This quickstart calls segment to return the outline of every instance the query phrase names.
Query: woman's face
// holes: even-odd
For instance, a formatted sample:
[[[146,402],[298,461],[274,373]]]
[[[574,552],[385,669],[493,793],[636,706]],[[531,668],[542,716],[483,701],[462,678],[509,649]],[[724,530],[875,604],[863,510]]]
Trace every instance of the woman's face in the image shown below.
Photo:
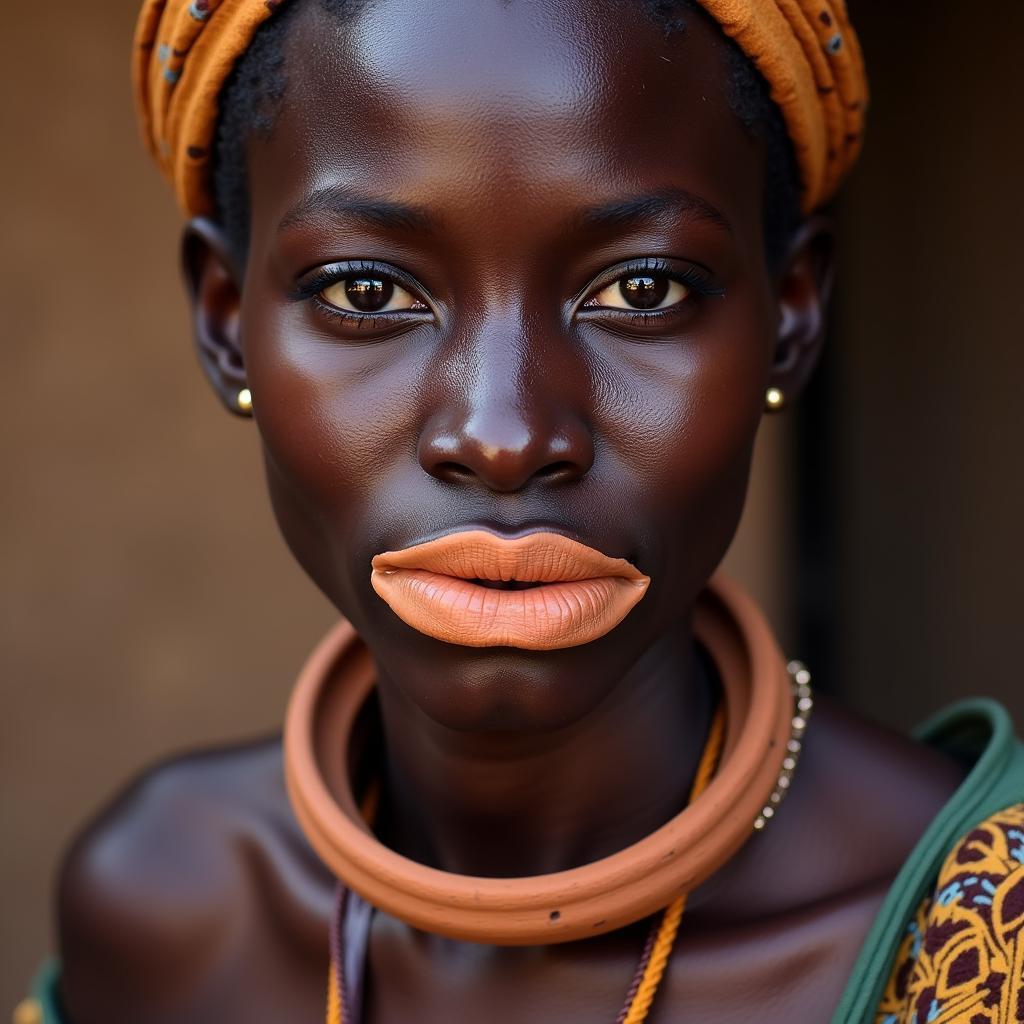
[[[762,229],[763,151],[728,108],[725,61],[713,27],[696,17],[670,38],[642,12],[641,0],[478,0],[372,0],[340,21],[308,2],[289,39],[287,93],[271,136],[250,144],[251,238],[238,321],[239,344],[264,446],[270,492],[283,535],[303,567],[370,644],[385,680],[440,724],[463,730],[545,730],[579,720],[635,669],[685,655],[689,609],[733,537],[743,503],[750,457],[786,314],[765,263]],[[615,630],[588,645],[547,652],[459,647],[426,637],[404,624],[370,588],[373,555],[471,527],[513,536],[540,530],[558,532],[637,565],[652,581],[646,596]]]

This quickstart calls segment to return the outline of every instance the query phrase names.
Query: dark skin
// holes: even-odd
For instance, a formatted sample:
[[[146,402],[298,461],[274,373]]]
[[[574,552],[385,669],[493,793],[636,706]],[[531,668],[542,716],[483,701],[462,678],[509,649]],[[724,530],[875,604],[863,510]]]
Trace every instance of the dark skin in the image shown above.
[[[209,377],[229,408],[243,385],[252,389],[274,509],[290,550],[376,653],[386,751],[384,837],[399,852],[447,870],[493,876],[544,873],[591,861],[635,842],[677,812],[685,800],[716,696],[712,675],[697,656],[689,624],[695,600],[731,541],[742,508],[752,447],[769,385],[796,397],[815,364],[831,277],[831,238],[824,220],[805,222],[774,269],[763,255],[763,150],[729,110],[719,37],[702,19],[668,39],[635,6],[611,0],[465,4],[387,0],[369,5],[343,25],[309,4],[290,41],[289,87],[272,136],[249,144],[252,239],[243,271],[216,224],[193,221],[184,244],[198,343]],[[323,1020],[332,880],[306,845],[285,801],[277,742],[185,760],[159,769],[106,814],[72,851],[62,881],[63,992],[74,1023]],[[828,705],[816,715],[792,792],[777,820],[694,895],[651,1021],[827,1021],[882,897],[915,841],[962,777],[959,766]],[[653,579],[647,596],[610,635],[581,647],[543,652],[449,646],[410,630],[371,591],[368,565],[373,554],[473,526],[512,535],[551,529],[633,562]],[[645,924],[585,942],[533,949],[487,948],[438,939],[377,913],[370,937],[367,1021],[594,1022],[617,1014],[641,949]],[[355,277],[391,277],[406,308],[350,322],[326,306]],[[645,272],[682,285],[682,298],[654,316],[614,307],[616,281]]]

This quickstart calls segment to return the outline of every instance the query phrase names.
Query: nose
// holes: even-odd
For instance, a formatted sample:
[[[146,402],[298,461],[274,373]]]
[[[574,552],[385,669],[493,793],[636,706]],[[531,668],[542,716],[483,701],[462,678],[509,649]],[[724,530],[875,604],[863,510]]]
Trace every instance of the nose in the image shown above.
[[[450,482],[477,483],[496,493],[512,493],[535,483],[566,483],[583,478],[594,462],[594,440],[585,416],[579,386],[589,377],[575,358],[556,344],[537,344],[518,332],[490,330],[452,353],[435,369],[432,408],[421,434],[418,453],[421,466],[433,477]]]

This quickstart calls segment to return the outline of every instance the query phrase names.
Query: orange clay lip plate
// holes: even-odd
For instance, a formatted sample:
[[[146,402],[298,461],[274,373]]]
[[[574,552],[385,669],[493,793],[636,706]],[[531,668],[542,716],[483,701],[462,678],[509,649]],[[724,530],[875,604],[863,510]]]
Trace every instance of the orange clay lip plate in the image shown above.
[[[539,532],[509,540],[482,530],[455,532],[425,543],[373,557],[371,583],[377,593],[405,623],[428,636],[449,643],[473,647],[511,647],[533,650],[550,650],[582,645],[601,637],[617,626],[644,595],[651,580],[625,559],[611,557],[559,534]]]

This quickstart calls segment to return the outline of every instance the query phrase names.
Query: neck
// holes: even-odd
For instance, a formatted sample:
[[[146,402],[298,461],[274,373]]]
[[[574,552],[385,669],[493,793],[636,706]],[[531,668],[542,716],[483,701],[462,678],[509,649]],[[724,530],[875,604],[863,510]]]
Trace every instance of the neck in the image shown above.
[[[680,811],[685,804],[712,714],[712,685],[688,629],[658,640],[622,679],[601,705],[570,727],[538,735],[468,734],[440,727],[409,703],[394,682],[382,677],[379,687],[387,762],[380,825],[389,845],[407,857],[448,872],[488,877],[520,877],[564,870],[605,857],[645,837]]]

